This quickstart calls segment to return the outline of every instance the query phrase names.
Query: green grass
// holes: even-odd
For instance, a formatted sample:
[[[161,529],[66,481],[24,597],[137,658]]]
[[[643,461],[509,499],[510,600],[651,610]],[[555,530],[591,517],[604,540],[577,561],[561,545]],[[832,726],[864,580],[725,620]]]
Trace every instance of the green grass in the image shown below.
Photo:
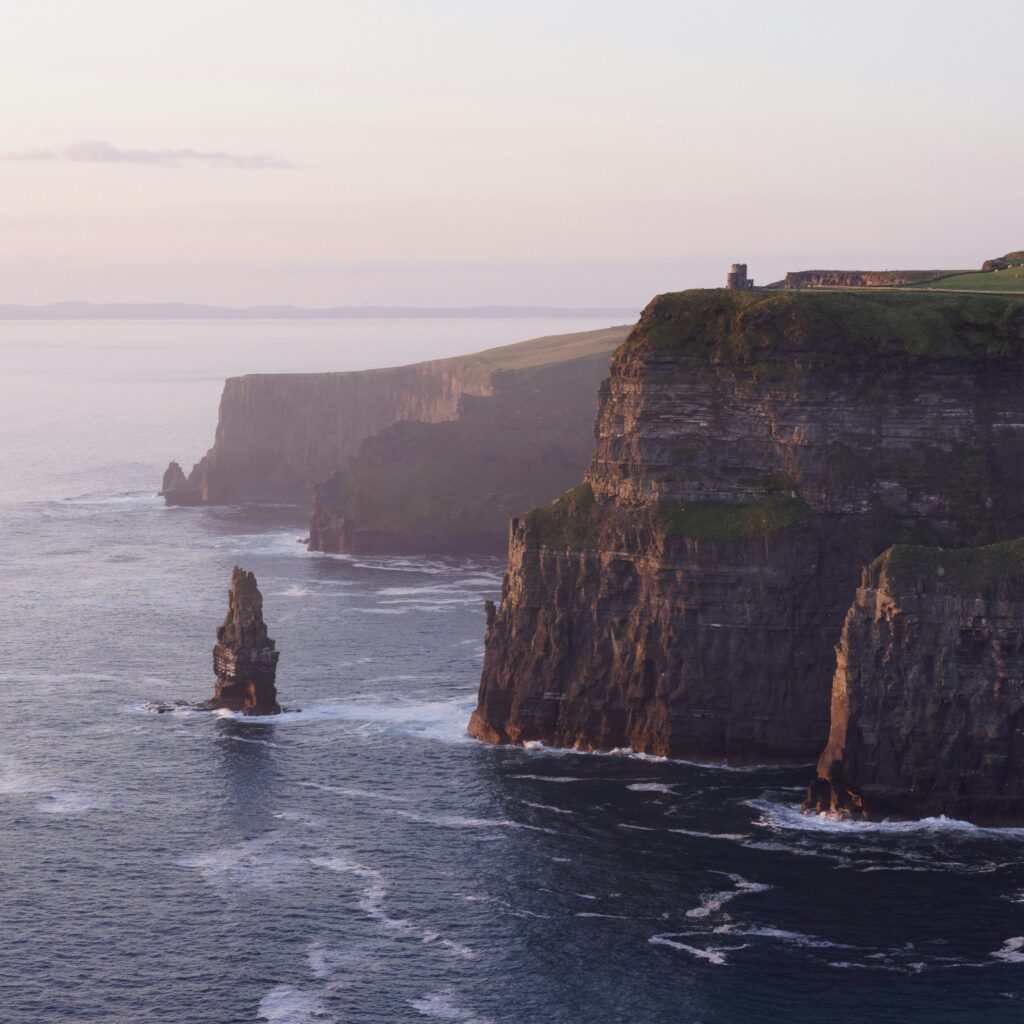
[[[875,364],[880,360],[927,357],[964,360],[1020,358],[1024,355],[1024,303],[1017,297],[952,295],[920,290],[896,290],[736,292],[710,288],[656,296],[616,356],[621,361],[636,355],[662,354],[685,360],[735,365],[802,362],[835,366]]]
[[[802,500],[780,496],[769,496],[747,505],[706,502],[678,505],[662,504],[655,510],[655,520],[669,536],[708,541],[729,542],[755,537],[765,537],[806,517],[810,510]]]
[[[922,579],[941,580],[954,589],[971,591],[980,590],[1017,577],[1024,579],[1024,539],[1017,539],[981,547],[958,549],[905,545],[897,545],[882,554],[869,568],[869,580],[877,586],[887,581],[889,591],[895,595],[911,589]]]
[[[919,289],[1024,293],[1024,265],[1018,265],[1002,270],[973,273],[948,277],[914,286]]]
[[[596,501],[591,485],[584,482],[549,504],[536,508],[526,514],[525,519],[528,537],[531,541],[549,547],[566,547],[574,549],[596,548],[603,523],[604,513]]]
[[[616,326],[599,330],[544,337],[482,351],[462,358],[468,363],[477,363],[493,370],[517,370],[528,369],[601,355],[608,355],[624,341],[630,330],[630,326]]]

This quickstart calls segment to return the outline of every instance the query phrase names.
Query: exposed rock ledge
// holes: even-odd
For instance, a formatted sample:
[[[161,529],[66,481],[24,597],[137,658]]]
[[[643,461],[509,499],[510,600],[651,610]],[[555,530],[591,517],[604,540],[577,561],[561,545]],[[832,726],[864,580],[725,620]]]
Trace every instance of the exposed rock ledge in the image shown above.
[[[991,826],[1024,823],[1024,539],[979,549],[953,550],[896,546],[869,566],[844,623],[833,684],[830,740],[818,764],[819,778],[811,784],[805,809],[872,819],[945,815]]]

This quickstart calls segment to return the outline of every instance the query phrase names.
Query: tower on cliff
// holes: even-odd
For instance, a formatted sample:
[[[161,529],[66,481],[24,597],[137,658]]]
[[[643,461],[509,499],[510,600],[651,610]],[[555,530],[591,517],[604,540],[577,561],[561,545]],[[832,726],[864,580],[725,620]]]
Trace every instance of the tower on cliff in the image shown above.
[[[744,290],[754,288],[754,281],[747,276],[747,264],[734,263],[731,268],[727,276],[726,288],[730,290]]]

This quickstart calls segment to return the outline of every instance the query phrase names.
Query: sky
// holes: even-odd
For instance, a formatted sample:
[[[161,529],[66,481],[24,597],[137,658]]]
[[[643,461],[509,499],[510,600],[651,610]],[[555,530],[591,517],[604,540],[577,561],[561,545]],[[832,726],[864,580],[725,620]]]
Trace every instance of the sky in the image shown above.
[[[1020,0],[876,2],[666,0],[402,0],[4,0],[0,40],[0,303],[204,301],[218,304],[642,306],[656,292],[721,284],[730,262],[743,260],[763,283],[800,268],[961,268],[1024,245],[1024,4]]]

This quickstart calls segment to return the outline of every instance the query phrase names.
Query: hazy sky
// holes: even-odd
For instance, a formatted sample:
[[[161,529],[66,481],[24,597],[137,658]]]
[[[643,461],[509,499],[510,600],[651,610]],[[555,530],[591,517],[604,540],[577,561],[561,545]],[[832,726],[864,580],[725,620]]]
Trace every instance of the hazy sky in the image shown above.
[[[642,305],[656,291],[721,282],[729,261],[744,258],[761,281],[804,266],[971,266],[1024,243],[1024,4],[1019,0],[887,0],[883,2],[664,0],[404,0],[6,0],[0,29],[0,92],[4,96],[0,168],[0,302],[184,300],[225,303]]]

